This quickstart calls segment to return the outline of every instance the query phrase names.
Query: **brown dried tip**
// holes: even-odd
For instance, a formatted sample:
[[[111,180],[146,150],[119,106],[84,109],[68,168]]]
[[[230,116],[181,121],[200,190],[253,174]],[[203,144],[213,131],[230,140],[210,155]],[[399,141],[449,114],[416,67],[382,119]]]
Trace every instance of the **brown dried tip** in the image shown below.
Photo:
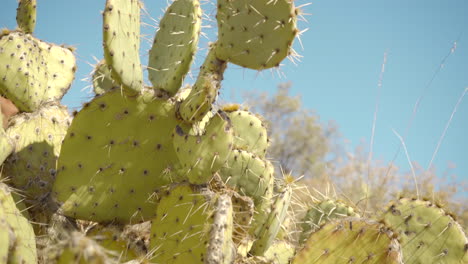
[[[3,97],[0,96],[0,100],[1,110],[3,117],[3,127],[5,130],[8,126],[8,121],[10,118],[11,117],[15,115],[19,112],[18,108],[14,105],[12,101]]]

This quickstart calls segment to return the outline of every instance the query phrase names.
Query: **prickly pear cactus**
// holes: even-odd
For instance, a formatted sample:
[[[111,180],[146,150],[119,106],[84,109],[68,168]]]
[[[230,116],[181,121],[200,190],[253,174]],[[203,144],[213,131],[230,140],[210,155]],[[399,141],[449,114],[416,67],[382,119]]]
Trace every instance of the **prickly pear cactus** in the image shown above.
[[[272,203],[270,211],[267,218],[263,221],[262,225],[256,228],[255,233],[255,240],[250,251],[254,255],[262,256],[269,248],[273,242],[279,232],[280,228],[286,217],[287,211],[291,202],[292,190],[291,186],[286,186],[281,192],[277,193],[273,203]]]
[[[175,105],[172,101],[158,98],[151,90],[141,97],[131,97],[123,96],[120,91],[115,89],[105,94],[97,97],[83,108],[75,117],[63,142],[61,154],[58,161],[58,174],[54,186],[54,193],[58,200],[63,203],[62,209],[64,214],[76,218],[102,222],[129,223],[136,223],[154,217],[154,205],[151,201],[150,197],[153,192],[159,188],[181,179],[177,172],[177,156],[170,140],[176,126],[186,127],[175,118]]]
[[[176,127],[176,131],[174,135],[174,147],[177,155],[182,165],[181,173],[193,184],[202,184],[208,182],[213,176],[226,162],[231,152],[233,137],[230,122],[223,112],[218,112],[210,121],[206,126],[202,135],[192,135],[188,132],[186,132],[179,126]]]
[[[139,56],[140,40],[140,4],[139,0],[107,0],[103,16],[103,23],[104,55],[106,62],[112,69],[112,76],[120,83],[121,83],[128,93],[134,94],[142,89],[143,85],[143,75]]]
[[[23,264],[33,264],[37,263],[36,241],[33,229],[28,220],[21,213],[16,206],[16,204],[12,197],[10,188],[4,184],[0,182],[0,225],[7,228],[0,231],[0,239],[6,243],[0,243],[0,260],[2,263]],[[5,248],[8,249],[7,259],[5,261]]]
[[[216,194],[209,190],[195,185],[182,184],[173,186],[159,193],[156,216],[152,221],[152,227],[150,241],[151,246],[150,250],[153,254],[151,261],[159,263],[232,263],[235,256],[232,238],[232,205],[230,196]]]
[[[402,263],[402,256],[400,246],[397,239],[393,237],[391,230],[385,225],[371,220],[355,218],[343,218],[327,223],[316,232],[311,234],[303,248],[299,250],[292,263],[297,264],[322,263],[382,263]]]
[[[170,95],[175,95],[181,86],[184,78],[188,71],[195,55],[199,38],[201,27],[201,10],[199,0],[175,0],[167,9],[165,15],[159,23],[159,29],[154,40],[153,45],[149,53],[148,76],[154,88],[167,91]]]
[[[119,86],[117,82],[112,79],[111,69],[106,63],[104,59],[103,59],[96,65],[92,73],[92,80],[94,93],[97,95],[101,95],[108,91],[112,90],[114,88],[118,88]]]
[[[234,137],[234,144],[238,150],[239,149],[250,152],[259,157],[264,158],[268,147],[269,142],[267,134],[266,126],[262,120],[257,116],[248,111],[238,109],[233,111],[227,107],[222,109],[227,112],[227,115],[230,119],[232,124]]]
[[[342,218],[352,216],[357,216],[353,208],[344,203],[340,201],[336,201],[331,199],[328,199],[312,205],[310,209],[306,213],[303,219],[301,224],[302,232],[299,239],[300,243],[304,243],[308,238],[310,234],[314,232],[320,228],[320,226],[336,218]]]
[[[24,33],[31,34],[33,33],[35,28],[36,22],[36,0],[19,0],[17,11],[16,19],[19,29],[21,29]]]
[[[216,50],[216,55],[220,60],[228,61],[247,68],[260,70],[277,66],[285,57],[291,53],[291,47],[294,39],[298,33],[296,25],[296,10],[294,6],[294,1],[288,0],[277,0],[273,1],[257,0],[219,0],[217,17],[218,25],[218,44]]]
[[[48,104],[43,106],[37,111],[33,113],[24,113],[13,117],[10,122],[10,126],[7,131],[7,135],[14,144],[14,150],[11,156],[6,160],[3,172],[2,178],[6,178],[14,186],[21,191],[26,197],[26,201],[29,205],[38,206],[50,194],[56,174],[56,162],[60,152],[61,144],[70,123],[70,117],[66,108],[62,106],[54,104]]]
[[[73,80],[76,67],[75,58],[72,52],[68,49],[41,41],[28,34],[13,31],[6,34],[0,34],[0,76],[0,93],[4,95],[14,103],[20,110],[29,112],[37,110],[41,105],[48,102],[60,100],[70,87]]]
[[[3,127],[0,127],[0,164],[2,164],[9,155],[10,155],[14,148],[13,143],[7,135]],[[3,114],[0,113],[0,124],[3,124]]]
[[[382,217],[387,224],[393,228],[399,235],[403,250],[403,256],[404,262],[409,264],[436,263],[468,263],[468,255],[467,250],[468,240],[461,226],[448,214],[441,208],[435,204],[428,201],[406,198],[402,198],[397,201],[392,203]]]

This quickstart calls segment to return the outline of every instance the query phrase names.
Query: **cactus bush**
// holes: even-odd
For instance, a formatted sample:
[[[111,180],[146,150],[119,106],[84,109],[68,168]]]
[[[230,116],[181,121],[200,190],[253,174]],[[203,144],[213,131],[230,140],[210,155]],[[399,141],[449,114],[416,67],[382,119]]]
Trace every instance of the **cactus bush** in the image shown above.
[[[151,86],[145,85],[143,69],[140,60],[140,11],[143,7],[139,0],[106,0],[103,15],[103,37],[104,57],[93,70],[91,80],[96,96],[71,118],[59,101],[69,88],[75,76],[76,62],[72,49],[44,42],[33,36],[36,19],[36,0],[20,0],[17,12],[18,29],[0,33],[0,94],[13,102],[21,113],[11,118],[1,116],[8,125],[0,134],[0,159],[3,163],[0,187],[0,263],[278,263],[464,263],[468,263],[466,235],[453,218],[427,202],[403,199],[396,202],[381,216],[374,214],[375,220],[360,217],[351,206],[339,201],[327,200],[316,202],[305,210],[305,215],[295,214],[294,208],[297,185],[291,177],[275,177],[273,164],[267,157],[269,142],[267,129],[262,118],[237,105],[216,106],[224,73],[230,62],[256,71],[276,67],[287,55],[294,55],[293,42],[298,33],[297,18],[300,12],[291,0],[218,0],[216,7],[218,38],[212,42],[195,82],[186,89],[180,89],[196,53],[201,32],[202,9],[199,0],[172,0],[161,21],[149,53],[148,76]]]

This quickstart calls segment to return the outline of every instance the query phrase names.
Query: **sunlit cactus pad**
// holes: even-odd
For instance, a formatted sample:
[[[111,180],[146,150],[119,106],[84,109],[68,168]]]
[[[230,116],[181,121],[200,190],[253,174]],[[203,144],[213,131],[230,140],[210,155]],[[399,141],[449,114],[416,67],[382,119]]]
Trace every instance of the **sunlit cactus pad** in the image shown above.
[[[290,54],[293,41],[297,34],[296,21],[296,11],[293,1],[289,0],[219,0],[217,17],[218,25],[218,37],[219,37],[216,54],[220,59],[228,61],[247,68],[260,70],[277,66],[286,56]]]
[[[74,55],[69,49],[46,43],[34,38],[30,35],[19,32],[12,32],[0,36],[0,93],[4,95],[14,103],[20,110],[30,112],[38,109],[40,105],[47,102],[60,100],[70,87],[73,80],[76,68]]]
[[[15,146],[13,154],[6,160],[2,177],[6,177],[8,181],[25,195],[29,205],[37,206],[41,204],[43,199],[47,197],[52,189],[56,174],[56,164],[60,151],[62,141],[66,134],[71,120],[67,108],[56,104],[43,105],[38,111],[31,113],[25,113],[14,116],[10,122],[10,126],[7,131],[8,136]]]
[[[37,263],[36,242],[35,234],[31,225],[18,209],[14,200],[11,194],[11,189],[3,183],[0,183],[0,227],[4,227],[0,231],[0,263],[25,264],[33,264]],[[8,250],[7,258],[5,260],[5,246]]]
[[[184,78],[189,70],[195,55],[201,29],[201,10],[199,0],[175,0],[168,8],[164,16],[159,24],[159,29],[154,40],[153,45],[149,53],[148,77],[154,88],[165,90],[171,94],[175,94],[181,86]]]
[[[29,34],[33,33],[35,28],[36,22],[36,0],[19,0],[19,2],[17,10],[16,20],[19,28],[25,33],[29,33]]]
[[[185,126],[175,119],[175,105],[170,101],[156,98],[151,91],[144,97],[127,97],[122,95],[120,90],[114,90],[98,97],[89,103],[76,115],[64,140],[60,157],[58,163],[58,173],[54,188],[56,198],[63,203],[62,207],[64,214],[76,218],[107,222],[136,223],[154,216],[154,204],[147,200],[157,188],[179,180],[176,167],[177,157],[170,139],[177,125]]]
[[[103,28],[104,52],[105,60],[112,69],[112,76],[116,79],[126,88],[129,93],[134,93],[141,90],[143,86],[143,75],[139,56],[140,40],[140,4],[139,0],[107,0],[103,16]]]
[[[330,222],[321,227],[321,229],[311,235],[301,250],[299,250],[292,263],[295,264],[328,263],[333,264],[344,263],[374,263],[378,264],[395,263],[403,263],[400,246],[397,240],[393,237],[392,232],[383,224],[370,220],[354,218],[346,218]]]
[[[152,221],[152,225],[150,241],[152,256],[152,262],[159,263],[232,263],[234,252],[232,240],[232,205],[229,198],[224,195],[220,195],[200,186],[185,184],[179,184],[171,187],[158,193],[158,203],[155,217]]]
[[[108,91],[110,91],[112,88],[116,88],[120,86],[117,82],[112,79],[111,68],[108,64],[107,66],[105,59],[103,59],[96,65],[92,73],[92,80],[94,93],[97,95],[101,95]]]
[[[448,214],[433,202],[407,198],[402,198],[391,204],[383,216],[384,221],[396,231],[401,238],[404,262],[408,264],[439,263],[468,263],[468,240],[461,226]]]
[[[310,234],[314,232],[320,228],[320,226],[336,218],[342,218],[352,216],[356,216],[354,208],[348,205],[343,202],[329,199],[313,204],[308,210],[302,221],[301,225],[302,231],[300,238],[300,243],[304,243],[308,238]]]

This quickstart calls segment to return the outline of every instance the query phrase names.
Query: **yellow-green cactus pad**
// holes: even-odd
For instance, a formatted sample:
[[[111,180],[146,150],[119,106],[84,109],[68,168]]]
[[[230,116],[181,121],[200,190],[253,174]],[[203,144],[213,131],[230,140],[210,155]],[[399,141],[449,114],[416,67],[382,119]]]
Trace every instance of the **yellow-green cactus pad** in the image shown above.
[[[47,102],[60,100],[70,87],[73,80],[76,67],[75,57],[69,49],[64,48],[43,42],[20,32],[13,32],[0,37],[0,93],[4,95],[13,102],[20,110],[29,112],[37,110],[39,106]]]
[[[272,244],[270,246],[264,255],[268,262],[268,263],[275,264],[289,264],[293,257],[294,257],[295,251],[295,247],[291,244],[285,241],[276,241]]]
[[[232,154],[229,157],[227,163],[220,171],[220,175],[225,183],[235,189],[242,194],[254,198],[255,204],[259,203],[266,194],[272,188],[274,177],[274,169],[271,163],[262,159],[251,153],[243,150],[234,150]]]
[[[342,219],[337,219],[322,226],[321,229],[311,234],[303,248],[299,250],[292,262],[294,264],[310,264],[314,263],[333,264],[364,263],[382,264],[393,263],[403,264],[400,246],[397,240],[392,236],[392,232],[383,224],[370,220],[355,218],[344,218]]]
[[[131,93],[139,92],[143,86],[143,75],[139,56],[140,40],[140,5],[139,0],[107,0],[103,16],[103,26],[104,54],[106,62],[112,69],[112,75],[117,80]]]
[[[3,163],[10,154],[12,153],[13,149],[13,144],[12,142],[3,129],[4,128],[0,128],[0,164],[4,164]],[[2,117],[2,115],[0,112],[0,117]],[[1,119],[0,122],[2,121]]]
[[[265,253],[272,244],[280,229],[280,228],[286,217],[287,211],[291,202],[292,190],[291,186],[286,186],[282,192],[278,193],[274,199],[274,201],[271,205],[268,216],[262,224],[256,228],[255,235],[256,239],[254,242],[250,251],[251,254],[261,256]]]
[[[219,112],[211,118],[205,127],[203,135],[191,135],[178,126],[174,135],[174,147],[182,167],[181,174],[194,184],[204,184],[210,181],[212,177],[225,163],[231,153],[233,139],[231,127],[229,120],[223,112]]]
[[[233,250],[231,238],[232,234],[232,205],[228,196],[224,195],[218,195],[205,188],[186,184],[179,184],[160,192],[159,195],[156,216],[152,221],[152,227],[150,241],[150,252],[152,252],[151,263],[166,263],[171,264],[184,263],[233,263]]]
[[[31,34],[33,33],[35,28],[36,22],[36,0],[19,0],[17,11],[16,19],[18,26],[24,33]]]
[[[176,165],[178,160],[172,144],[171,136],[174,132],[174,128],[178,125],[185,129],[185,125],[181,124],[175,117],[175,107],[173,102],[153,97],[150,92],[147,96],[137,97],[127,97],[116,89],[96,98],[89,103],[76,115],[63,142],[61,153],[58,162],[57,177],[54,187],[54,194],[61,203],[64,214],[76,218],[102,222],[136,223],[154,217],[154,205],[149,199],[154,191],[160,187],[181,180],[175,172],[179,169]]]
[[[37,258],[35,234],[31,225],[28,220],[21,213],[17,208],[12,196],[9,187],[2,183],[0,183],[0,222],[5,221],[7,225],[13,230],[13,235],[10,234],[10,244],[7,264],[33,264],[37,263]],[[0,251],[2,246],[0,244]],[[13,240],[11,240],[12,236]]]
[[[14,144],[15,148],[11,156],[6,160],[3,172],[3,175],[18,189],[22,191],[28,204],[36,206],[42,202],[44,198],[48,196],[52,189],[56,174],[56,164],[60,151],[62,141],[66,134],[71,119],[66,108],[59,105],[52,104],[50,105],[45,105],[35,112],[31,113],[25,113],[14,116],[10,122],[10,126],[7,131],[7,135]]]
[[[201,26],[201,18],[202,14],[199,1],[197,0],[175,0],[168,8],[159,25],[159,30],[156,35],[153,45],[149,53],[148,76],[154,88],[161,89],[166,91],[173,95],[178,91],[182,84],[184,77],[188,72],[196,52]]]
[[[217,16],[218,26],[218,44],[216,50],[216,55],[219,59],[231,62],[240,66],[252,69],[260,70],[278,66],[280,63],[290,52],[293,41],[298,31],[296,27],[296,11],[292,0],[218,0],[218,12]]]
[[[106,64],[105,60],[103,59],[96,65],[94,71],[93,69],[92,77],[92,81],[94,93],[97,95],[101,95],[108,91],[109,91],[113,88],[119,87],[119,84],[117,83],[112,79],[111,70],[110,66]]]
[[[302,231],[299,241],[303,243],[307,240],[311,233],[315,232],[321,226],[332,219],[337,218],[349,217],[350,216],[356,217],[357,215],[352,207],[340,201],[328,199],[312,205],[303,218],[301,225]]]
[[[117,226],[112,226],[106,227],[100,226],[96,226],[86,233],[86,237],[96,242],[108,252],[109,257],[113,257],[119,260],[119,262],[125,262],[130,261],[134,259],[145,258],[140,254],[141,252],[135,246],[135,241],[130,240],[129,237],[125,237],[122,228],[118,228]]]
[[[457,264],[468,263],[468,255],[467,250],[468,240],[461,226],[449,215],[441,208],[429,201],[425,201],[414,199],[403,198],[391,204],[383,216],[384,221],[396,231],[400,235],[403,252],[403,259],[406,264],[441,263],[452,263]]]
[[[251,113],[252,112],[241,110],[237,110],[235,111],[227,112],[227,114],[230,119],[232,123],[234,136],[234,148],[239,149],[245,150],[254,154],[264,159],[267,149],[268,145],[268,137],[266,127],[262,121],[256,116]]]
[[[212,46],[200,70],[200,73],[188,96],[180,103],[178,111],[179,116],[184,120],[188,122],[196,122],[201,121],[212,108],[212,105],[217,97],[221,82],[223,78],[223,74],[226,68],[226,62],[219,60],[214,53],[215,48]]]

